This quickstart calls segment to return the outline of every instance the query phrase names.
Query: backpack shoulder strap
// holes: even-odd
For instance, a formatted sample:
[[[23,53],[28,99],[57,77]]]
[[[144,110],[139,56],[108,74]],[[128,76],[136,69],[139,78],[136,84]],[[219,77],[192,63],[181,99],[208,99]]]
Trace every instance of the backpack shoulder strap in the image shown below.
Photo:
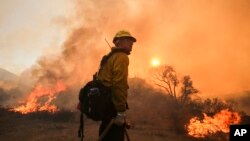
[[[113,48],[112,49],[109,53],[109,54],[103,56],[101,61],[100,64],[100,68],[105,64],[112,55],[119,52],[123,52],[127,54],[127,51],[125,49],[121,48],[115,48],[117,47]]]
[[[100,64],[100,69],[108,60],[108,59],[116,52],[112,51],[108,54],[103,56],[101,61]]]
[[[78,132],[78,137],[82,139],[80,140],[83,141],[84,135],[84,119],[83,114],[81,111],[80,118],[80,124]]]
[[[101,69],[103,68],[104,64],[106,64],[106,63],[110,57],[114,54],[118,52],[124,52],[124,50],[122,49],[112,49],[108,54],[103,56],[101,61],[99,67],[98,71],[93,75],[93,80],[97,80],[97,77]]]

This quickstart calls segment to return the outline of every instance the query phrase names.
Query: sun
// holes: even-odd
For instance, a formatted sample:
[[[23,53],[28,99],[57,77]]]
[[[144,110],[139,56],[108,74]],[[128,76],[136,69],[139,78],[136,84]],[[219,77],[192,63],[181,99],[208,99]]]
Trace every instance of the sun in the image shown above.
[[[151,61],[151,65],[154,67],[158,67],[160,64],[160,63],[159,59],[155,58],[154,57]]]

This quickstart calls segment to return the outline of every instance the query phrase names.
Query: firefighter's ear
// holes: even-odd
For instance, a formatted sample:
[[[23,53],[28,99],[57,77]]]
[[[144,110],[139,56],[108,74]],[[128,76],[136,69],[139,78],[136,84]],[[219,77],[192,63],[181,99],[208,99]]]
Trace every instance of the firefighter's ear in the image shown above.
[[[117,39],[115,42],[116,47],[119,43],[121,41],[119,40],[121,39]]]

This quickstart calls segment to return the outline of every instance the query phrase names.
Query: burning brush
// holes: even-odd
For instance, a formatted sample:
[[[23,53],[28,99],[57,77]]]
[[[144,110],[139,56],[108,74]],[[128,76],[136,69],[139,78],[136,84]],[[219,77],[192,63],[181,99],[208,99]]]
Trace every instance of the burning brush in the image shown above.
[[[25,104],[20,106],[13,109],[11,110],[15,112],[21,112],[19,113],[25,114],[38,111],[42,111],[55,112],[60,110],[56,107],[58,106],[53,105],[52,102],[60,92],[62,92],[66,90],[66,86],[60,81],[57,81],[54,87],[45,87],[41,85],[37,85],[31,93],[30,93],[26,103]],[[40,102],[39,103],[40,99],[45,99],[44,102]]]
[[[216,113],[213,117],[209,117],[207,114],[203,113],[204,117],[204,119],[203,120],[199,120],[198,117],[194,117],[190,119],[189,124],[185,127],[187,127],[188,134],[194,137],[199,138],[203,138],[209,135],[214,134],[218,132],[229,133],[230,125],[231,124],[237,124],[241,122],[241,117],[239,113],[235,112],[231,112],[227,109],[226,109],[224,110],[223,110],[218,113]]]

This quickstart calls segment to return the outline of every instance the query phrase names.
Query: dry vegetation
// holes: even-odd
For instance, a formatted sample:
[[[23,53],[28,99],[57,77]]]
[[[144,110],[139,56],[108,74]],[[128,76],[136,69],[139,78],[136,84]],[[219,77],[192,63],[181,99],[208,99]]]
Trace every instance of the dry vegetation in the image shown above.
[[[228,134],[222,133],[215,134],[203,139],[198,139],[188,136],[186,132],[185,127],[191,117],[196,116],[200,116],[202,119],[202,112],[205,112],[211,115],[225,108],[229,108],[230,110],[237,111],[235,104],[233,101],[225,103],[218,99],[208,99],[203,101],[199,100],[190,100],[183,105],[180,104],[170,96],[165,94],[164,92],[157,91],[151,87],[142,79],[136,78],[132,78],[129,83],[130,83],[129,99],[128,100],[130,108],[128,111],[128,117],[133,126],[128,132],[132,141],[193,141],[200,140],[205,141],[228,140]],[[77,136],[77,132],[79,125],[79,114],[76,110],[72,112],[68,111],[63,111],[52,114],[44,112],[37,112],[25,115],[22,115],[17,113],[11,112],[8,109],[0,108],[0,141],[71,141],[80,140]],[[98,128],[99,123],[86,119],[85,128],[85,141],[90,141],[97,140]]]

